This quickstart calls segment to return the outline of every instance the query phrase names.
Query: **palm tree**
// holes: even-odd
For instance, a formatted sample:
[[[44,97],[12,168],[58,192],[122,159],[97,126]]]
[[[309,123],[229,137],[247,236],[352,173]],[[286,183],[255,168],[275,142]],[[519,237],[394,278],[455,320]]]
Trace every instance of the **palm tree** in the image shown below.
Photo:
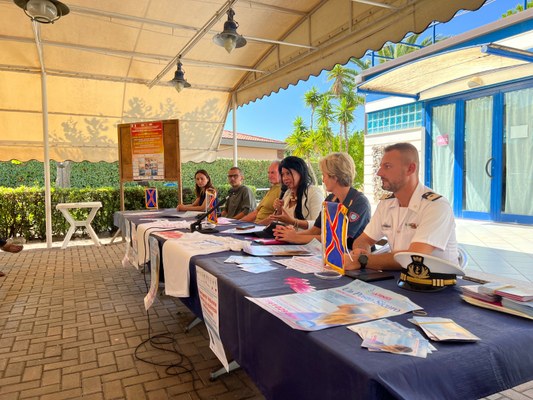
[[[515,8],[513,9],[508,10],[506,13],[502,14],[502,18],[503,18],[516,14],[516,13],[524,11],[524,8],[522,4],[517,4]],[[533,8],[533,1],[528,1],[526,5],[526,9]]]
[[[331,94],[339,99],[343,94],[350,91],[354,87],[355,77],[358,73],[356,71],[347,67],[343,66],[339,64],[336,64],[331,71],[327,72],[327,77],[328,81],[334,80],[330,90]]]
[[[330,145],[333,140],[333,133],[331,128],[331,124],[334,120],[334,110],[329,95],[325,94],[322,99],[320,106],[317,109],[317,116],[318,128],[315,135],[313,137],[315,148],[318,153],[325,154],[331,151]]]
[[[320,104],[322,95],[321,95],[318,90],[314,85],[311,89],[304,94],[304,99],[305,105],[311,108],[311,114],[310,129],[312,132],[313,128],[314,115],[316,108]]]
[[[390,58],[395,59],[404,55],[408,54],[417,50],[421,47],[425,47],[433,43],[432,37],[427,37],[417,44],[420,36],[419,34],[412,34],[402,40],[402,43],[388,43],[382,47],[382,49],[378,51],[379,55]],[[382,58],[379,62],[385,62],[387,58]],[[436,41],[444,39],[443,37],[439,37]]]
[[[305,159],[309,167],[313,179],[316,184],[318,181],[311,163],[311,156],[315,148],[313,137],[313,132],[306,127],[302,117],[297,116],[293,122],[293,130],[290,136],[287,137],[286,142],[294,155]]]
[[[359,69],[364,70],[368,69],[371,67],[372,67],[370,59],[358,59],[354,57],[351,57],[349,61],[352,63],[354,63]]]
[[[342,97],[339,102],[335,109],[334,114],[336,119],[339,123],[339,144],[342,150],[342,145],[343,139],[345,146],[345,151],[348,151],[349,147],[349,126],[355,119],[354,110],[359,106],[364,104],[364,98],[361,96],[348,95]]]
[[[293,130],[291,134],[286,138],[286,142],[292,153],[296,156],[305,158],[309,156],[310,150],[306,146],[306,140],[310,133],[301,116],[297,116],[293,122]]]

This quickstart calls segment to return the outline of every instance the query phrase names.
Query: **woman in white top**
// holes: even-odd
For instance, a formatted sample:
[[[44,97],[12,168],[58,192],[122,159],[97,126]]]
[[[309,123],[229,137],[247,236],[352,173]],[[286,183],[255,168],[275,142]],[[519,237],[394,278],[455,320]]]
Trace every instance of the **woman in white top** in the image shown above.
[[[288,188],[281,198],[274,201],[274,208],[278,211],[268,218],[272,221],[280,221],[288,225],[292,225],[297,229],[307,229],[312,226],[320,213],[324,197],[321,189],[311,184],[312,180],[307,166],[304,160],[295,156],[289,156],[282,160],[279,166],[279,170],[283,185]]]

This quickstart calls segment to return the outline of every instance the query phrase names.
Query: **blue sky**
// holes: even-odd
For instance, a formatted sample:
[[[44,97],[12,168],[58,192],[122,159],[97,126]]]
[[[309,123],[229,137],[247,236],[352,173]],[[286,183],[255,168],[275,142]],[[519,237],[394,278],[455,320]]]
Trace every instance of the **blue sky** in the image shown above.
[[[299,115],[308,123],[310,116],[310,109],[305,107],[303,99],[306,92],[315,86],[321,91],[326,91],[332,83],[327,81],[326,73],[324,72],[317,77],[312,77],[305,81],[301,81],[295,86],[291,86],[287,89],[274,93],[269,96],[237,109],[237,132],[280,140],[284,139],[291,134],[293,121]],[[439,35],[453,36],[497,20],[508,10],[514,8],[519,4],[524,4],[524,0],[488,0],[482,8],[473,12],[460,11],[450,22],[438,25],[435,32]],[[364,119],[363,106],[356,110],[356,122],[352,129],[363,129]],[[233,130],[231,111],[226,122],[225,129]],[[422,33],[421,38],[425,37],[430,34]]]

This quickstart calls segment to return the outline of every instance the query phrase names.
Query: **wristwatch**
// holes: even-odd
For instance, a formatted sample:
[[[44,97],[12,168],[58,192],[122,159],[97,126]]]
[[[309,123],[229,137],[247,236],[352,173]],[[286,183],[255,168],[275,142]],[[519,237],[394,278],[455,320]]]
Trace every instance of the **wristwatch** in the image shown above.
[[[365,254],[360,254],[358,258],[358,262],[360,263],[360,269],[363,270],[366,268],[368,261],[368,256]]]

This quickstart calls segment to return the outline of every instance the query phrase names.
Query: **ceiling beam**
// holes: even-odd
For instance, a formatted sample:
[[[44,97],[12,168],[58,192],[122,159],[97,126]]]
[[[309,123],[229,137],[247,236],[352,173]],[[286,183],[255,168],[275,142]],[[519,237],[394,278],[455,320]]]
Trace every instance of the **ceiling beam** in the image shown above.
[[[377,1],[369,0],[351,0],[354,2],[370,5],[389,9],[396,10],[400,9],[399,7],[393,6],[389,4],[383,3]]]
[[[131,58],[151,60],[167,62],[173,57],[164,55],[148,53],[142,53],[131,51],[103,48],[73,44],[40,40],[41,45],[51,46],[89,52],[108,55]],[[184,58],[181,60],[189,65],[205,67],[226,69],[231,70],[237,70],[260,73],[264,73],[264,71],[252,68],[242,65],[236,65],[199,60]],[[35,41],[29,38],[15,37],[0,35],[0,40],[28,43],[34,43]]]
[[[122,20],[164,27],[174,29],[184,30],[198,33],[201,29],[189,25],[179,24],[158,20],[128,15],[82,7],[73,5],[74,6],[69,6],[71,12],[83,15],[90,15],[112,19]],[[312,48],[314,47],[301,44],[280,41],[243,35],[248,40],[254,42],[263,43],[278,44],[296,47],[308,48]],[[306,13],[265,4],[253,1],[250,4],[263,8],[274,10],[281,12],[299,15],[304,15]],[[214,36],[218,31],[211,30],[206,33]]]
[[[143,79],[96,74],[92,74],[67,71],[52,69],[47,69],[46,74],[49,76],[54,76],[72,78],[85,79],[126,83],[145,85],[149,84],[149,80]],[[0,64],[0,71],[18,72],[22,73],[37,74],[41,74],[40,68],[34,67],[34,68],[14,66],[5,64]],[[212,91],[228,93],[232,90],[228,87],[202,85],[192,85],[192,89]],[[168,82],[159,82],[157,86],[169,86]]]

